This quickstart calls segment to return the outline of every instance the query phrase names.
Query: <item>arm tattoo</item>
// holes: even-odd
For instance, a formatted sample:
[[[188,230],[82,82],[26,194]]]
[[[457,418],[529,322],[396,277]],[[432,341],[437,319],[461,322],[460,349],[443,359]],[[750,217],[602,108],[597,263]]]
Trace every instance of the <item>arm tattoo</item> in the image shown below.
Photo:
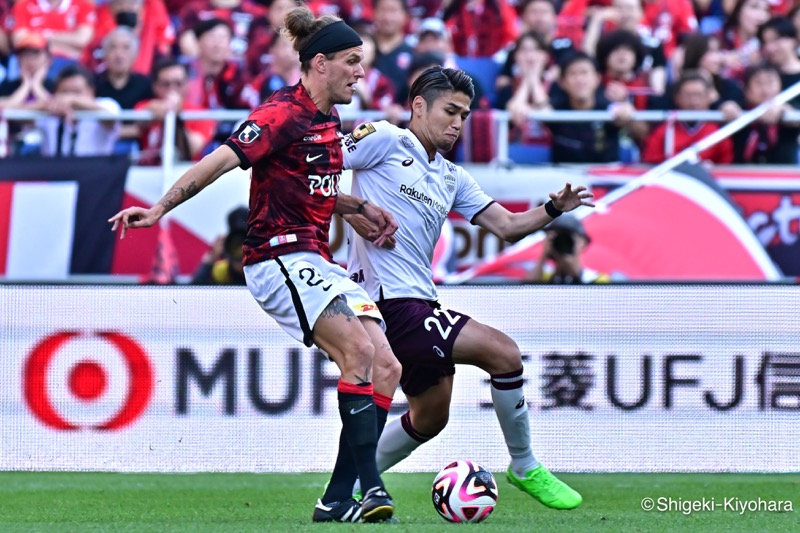
[[[336,297],[323,311],[321,316],[325,318],[332,318],[338,315],[344,315],[349,323],[353,317],[354,319],[355,315],[346,303],[341,297]]]
[[[173,187],[165,196],[161,203],[165,210],[168,211],[197,194],[200,190],[195,181],[192,181],[185,189],[182,187]]]

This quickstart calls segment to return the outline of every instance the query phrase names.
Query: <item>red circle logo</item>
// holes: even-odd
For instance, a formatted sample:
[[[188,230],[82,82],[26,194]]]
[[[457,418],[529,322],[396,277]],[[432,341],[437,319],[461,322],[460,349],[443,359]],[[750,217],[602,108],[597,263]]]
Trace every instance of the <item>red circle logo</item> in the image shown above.
[[[118,332],[95,332],[95,336],[112,345],[123,358],[130,376],[129,387],[122,407],[106,421],[92,426],[77,425],[68,421],[55,409],[48,393],[47,380],[48,371],[55,356],[67,343],[82,335],[77,332],[64,331],[52,334],[41,341],[33,348],[26,362],[24,370],[24,395],[29,408],[40,421],[49,427],[60,430],[73,430],[85,427],[90,427],[100,430],[118,430],[130,424],[143,413],[152,395],[154,382],[153,371],[149,360],[143,348],[131,338]],[[109,379],[101,362],[88,358],[74,364],[68,374],[67,384],[72,395],[86,403],[97,401],[107,391]]]

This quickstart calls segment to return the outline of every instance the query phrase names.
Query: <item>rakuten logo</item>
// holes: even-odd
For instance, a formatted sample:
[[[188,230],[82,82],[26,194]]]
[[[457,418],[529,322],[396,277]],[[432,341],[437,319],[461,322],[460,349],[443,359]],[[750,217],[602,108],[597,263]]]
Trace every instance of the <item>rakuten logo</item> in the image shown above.
[[[416,190],[414,187],[408,187],[404,184],[400,186],[400,193],[415,201],[425,204],[434,209],[441,214],[445,216],[448,214],[448,209],[441,203],[428,196],[424,192]]]
[[[119,430],[131,424],[144,412],[152,396],[154,381],[152,366],[143,348],[131,338],[121,333],[105,331],[90,333],[62,331],[46,337],[33,347],[25,363],[23,374],[24,397],[28,407],[40,422],[56,430],[73,430],[85,428],[100,430]],[[95,417],[100,416],[101,421],[88,423],[82,420],[84,412]],[[53,397],[60,398],[62,402],[54,402]],[[127,382],[127,388],[118,384]],[[72,408],[65,409],[67,402]]]

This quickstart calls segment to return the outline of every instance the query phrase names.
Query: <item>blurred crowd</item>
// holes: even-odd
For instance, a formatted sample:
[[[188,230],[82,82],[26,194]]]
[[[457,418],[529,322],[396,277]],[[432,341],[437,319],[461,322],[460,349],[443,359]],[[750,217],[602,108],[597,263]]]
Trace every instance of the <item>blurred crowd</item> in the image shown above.
[[[635,110],[718,110],[730,121],[800,80],[799,40],[800,6],[787,0],[311,0],[306,4],[317,14],[337,14],[358,30],[364,41],[366,75],[346,111],[376,110],[399,124],[407,107],[407,89],[419,73],[434,63],[461,68],[473,75],[477,86],[470,139],[484,147],[492,134],[490,121],[483,120],[492,109],[507,110],[511,116],[510,142],[516,151],[536,161],[558,163],[661,162],[723,126],[717,122],[688,122],[671,119],[659,124],[634,121]],[[46,110],[48,118],[11,124],[9,142],[13,155],[66,155],[131,154],[139,164],[159,164],[163,142],[162,119],[169,110],[253,109],[279,87],[299,81],[301,65],[291,43],[278,33],[285,14],[299,3],[295,0],[0,0],[0,108]],[[710,163],[797,164],[800,125],[781,118],[798,100],[772,108],[757,121],[700,155]],[[233,122],[206,120],[178,120],[175,149],[180,158],[194,161],[220,144],[232,132]],[[529,120],[530,112],[540,110],[609,110],[612,121],[561,122]],[[153,122],[73,120],[74,110],[117,111],[123,109],[150,110]]]

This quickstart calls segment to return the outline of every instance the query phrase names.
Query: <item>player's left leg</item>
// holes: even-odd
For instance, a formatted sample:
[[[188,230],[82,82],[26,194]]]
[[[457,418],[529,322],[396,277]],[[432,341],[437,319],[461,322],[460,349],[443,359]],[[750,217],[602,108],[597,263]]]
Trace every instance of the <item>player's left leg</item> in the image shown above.
[[[369,487],[360,506],[360,517],[362,521],[373,522],[390,518],[394,511],[394,504],[385,489],[375,464],[375,451],[377,446],[376,413],[373,396],[372,371],[375,349],[367,332],[342,295],[336,297],[321,315],[315,320],[313,328],[313,342],[328,354],[341,370],[341,376],[338,384],[339,410],[343,425],[342,433],[349,448],[342,451],[351,455],[359,477],[365,481],[365,486]],[[315,508],[314,521],[330,521],[333,504],[324,500]],[[332,476],[336,476],[341,463],[337,462]]]
[[[377,437],[380,438],[386,424],[393,397],[398,385],[402,371],[402,367],[393,352],[382,328],[377,320],[368,316],[360,316],[359,318],[367,331],[375,348],[375,355],[373,363],[373,378],[374,382],[373,399],[376,409]],[[363,495],[362,504],[362,512],[366,517],[374,507],[383,504],[379,496],[368,491]],[[386,522],[398,522],[397,518],[393,516],[386,520]],[[350,487],[354,486],[355,480],[351,480]],[[377,463],[377,450],[376,452],[376,465]]]
[[[368,316],[360,316],[359,318],[372,341],[375,351],[373,363],[373,399],[376,409],[377,437],[380,438],[387,420],[393,397],[401,376],[402,368],[392,352],[387,339],[378,321]],[[322,502],[334,502],[345,501],[351,497],[358,476],[355,462],[343,433],[340,436],[339,449],[333,474],[325,489]]]
[[[452,393],[453,375],[440,376],[438,383],[427,388],[422,393],[407,396],[409,404],[409,411],[389,423],[379,441],[377,449],[376,463],[381,474],[406,458],[419,447],[432,439],[444,429],[449,419],[449,410]]]
[[[457,364],[470,364],[481,368],[490,374],[491,392],[495,412],[504,435],[511,459],[507,475],[509,482],[528,493],[547,506],[560,509],[571,509],[581,504],[582,496],[552,475],[535,457],[532,451],[529,414],[523,391],[523,368],[520,350],[514,341],[503,333],[473,319],[465,325],[456,338],[453,353],[453,361]]]
[[[381,472],[396,464],[412,453],[415,449],[438,434],[447,425],[452,387],[452,379],[455,369],[451,355],[454,340],[461,329],[469,321],[469,317],[442,312],[437,303],[410,298],[382,300],[379,304],[380,311],[387,325],[386,336],[394,353],[402,366],[401,385],[409,403],[409,411],[388,424],[379,441],[377,452],[377,463]],[[431,327],[432,320],[436,322],[436,327]]]
[[[386,336],[378,321],[367,316],[360,316],[359,318],[371,339],[375,350],[375,356],[373,362],[373,369],[374,399],[376,407],[378,437],[380,437],[386,422],[393,398],[401,377],[402,367],[393,352]]]

